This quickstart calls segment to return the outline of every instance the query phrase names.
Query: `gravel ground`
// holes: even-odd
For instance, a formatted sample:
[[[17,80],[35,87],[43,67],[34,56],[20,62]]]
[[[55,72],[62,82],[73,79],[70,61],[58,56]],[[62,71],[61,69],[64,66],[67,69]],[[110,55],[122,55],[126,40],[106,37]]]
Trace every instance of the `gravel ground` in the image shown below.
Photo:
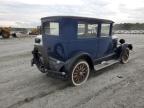
[[[99,71],[92,73],[88,81],[84,85],[77,87],[71,87],[67,82],[56,79],[51,78],[46,75],[39,72],[36,67],[30,67],[30,61],[32,57],[31,55],[31,51],[33,48],[33,38],[24,38],[10,39],[6,40],[0,39],[0,108],[144,108],[144,48],[144,35],[130,35],[126,34],[124,35],[118,35],[118,36],[126,39],[130,43],[134,44],[134,51],[132,51],[129,63],[125,64],[117,64]]]

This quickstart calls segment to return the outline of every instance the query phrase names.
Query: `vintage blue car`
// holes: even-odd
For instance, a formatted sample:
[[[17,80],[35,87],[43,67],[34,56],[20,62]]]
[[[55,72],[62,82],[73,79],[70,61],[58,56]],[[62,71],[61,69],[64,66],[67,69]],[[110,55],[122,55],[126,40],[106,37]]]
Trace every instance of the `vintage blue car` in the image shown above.
[[[42,23],[41,24],[42,36],[39,36],[35,38],[35,42],[34,49],[32,52],[33,56],[31,63],[36,65],[39,70],[44,73],[48,73],[50,76],[55,77],[67,79],[71,82],[72,85],[77,86],[82,84],[85,83],[88,78],[91,71],[94,70],[98,70],[116,63],[119,62],[123,63],[127,63],[128,61],[129,55],[129,51],[133,48],[131,44],[126,44],[124,39],[120,39],[120,44],[118,44],[118,39],[113,36],[112,31],[113,26],[114,22],[110,20],[101,19],[84,17],[70,16],[53,16],[49,17],[45,17],[41,19]]]

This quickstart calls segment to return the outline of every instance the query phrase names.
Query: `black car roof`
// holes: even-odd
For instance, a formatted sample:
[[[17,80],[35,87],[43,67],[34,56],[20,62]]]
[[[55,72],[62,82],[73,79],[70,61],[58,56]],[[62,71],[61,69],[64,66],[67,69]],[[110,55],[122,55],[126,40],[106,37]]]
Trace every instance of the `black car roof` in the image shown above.
[[[55,20],[59,19],[66,18],[78,20],[91,21],[101,22],[106,23],[114,23],[112,20],[102,19],[90,17],[86,17],[74,16],[48,16],[50,17],[45,17],[41,18],[41,20],[52,19],[57,19]]]

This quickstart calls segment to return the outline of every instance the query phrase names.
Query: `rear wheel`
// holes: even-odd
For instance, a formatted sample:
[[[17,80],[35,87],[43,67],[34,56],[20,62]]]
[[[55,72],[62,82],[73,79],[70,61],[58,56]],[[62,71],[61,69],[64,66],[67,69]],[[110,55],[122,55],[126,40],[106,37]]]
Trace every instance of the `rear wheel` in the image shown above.
[[[86,82],[89,76],[90,70],[89,64],[84,60],[80,60],[73,65],[70,78],[72,78],[70,80],[72,85],[77,86],[81,85]]]
[[[126,49],[122,51],[121,56],[121,63],[123,63],[124,64],[128,62],[129,58],[129,49],[127,47]]]

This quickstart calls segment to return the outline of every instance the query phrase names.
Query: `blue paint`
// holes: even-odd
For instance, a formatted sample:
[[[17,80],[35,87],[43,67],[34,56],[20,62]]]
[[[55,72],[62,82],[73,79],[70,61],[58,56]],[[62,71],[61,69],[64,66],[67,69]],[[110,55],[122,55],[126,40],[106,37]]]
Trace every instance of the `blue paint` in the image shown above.
[[[50,17],[42,18],[42,29],[45,22],[58,22],[59,24],[59,36],[56,36],[46,35],[43,33],[42,32],[43,41],[43,45],[45,49],[47,52],[48,56],[50,56],[63,61],[66,61],[76,54],[80,52],[85,52],[89,54],[91,56],[92,60],[102,57],[103,57],[113,52],[113,41],[111,36],[112,34],[112,27],[113,21],[101,19],[91,18],[78,17],[62,16],[57,16],[53,17]],[[85,22],[93,24],[98,24],[98,31],[96,36],[94,37],[96,38],[83,38],[79,39],[77,35],[78,26],[78,22],[80,21]],[[110,24],[110,32],[108,37],[102,37],[101,34],[101,25],[102,23],[106,24]]]

